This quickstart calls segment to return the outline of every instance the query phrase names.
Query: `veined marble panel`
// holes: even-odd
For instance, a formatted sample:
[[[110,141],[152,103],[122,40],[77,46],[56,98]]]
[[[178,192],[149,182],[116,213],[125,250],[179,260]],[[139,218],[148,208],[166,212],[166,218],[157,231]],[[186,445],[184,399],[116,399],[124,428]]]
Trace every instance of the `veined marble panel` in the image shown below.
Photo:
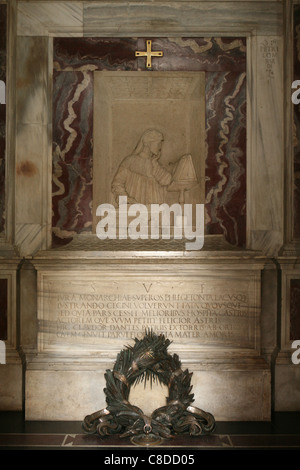
[[[246,68],[246,39],[242,37],[215,37],[211,38],[199,37],[176,37],[168,38],[163,37],[159,38],[153,38],[152,43],[153,50],[163,50],[163,58],[152,58],[152,71],[207,71],[216,72],[221,71],[244,72]],[[135,51],[145,49],[145,38],[129,38],[125,37],[113,38],[95,38],[59,38],[54,41],[54,69],[58,71],[85,70],[85,66],[95,67],[91,70],[145,70],[145,58],[135,58]]]
[[[153,59],[153,70],[158,71],[190,70],[206,72],[206,142],[207,148],[206,171],[207,234],[223,234],[234,245],[245,246],[246,235],[246,38],[158,38],[153,40],[153,48],[164,51],[164,57]],[[145,39],[58,38],[54,42],[53,128],[53,246],[61,245],[70,241],[75,234],[91,231],[92,219],[91,201],[92,189],[92,171],[93,87],[93,71],[101,70],[122,71],[145,70],[144,58],[135,59],[135,50],[145,48]]]
[[[53,104],[54,115],[53,138],[53,149],[52,212],[53,241],[57,240],[70,241],[75,234],[92,230],[92,169],[93,145],[92,141],[93,129],[93,73],[87,66],[87,70],[58,73],[54,71]]]

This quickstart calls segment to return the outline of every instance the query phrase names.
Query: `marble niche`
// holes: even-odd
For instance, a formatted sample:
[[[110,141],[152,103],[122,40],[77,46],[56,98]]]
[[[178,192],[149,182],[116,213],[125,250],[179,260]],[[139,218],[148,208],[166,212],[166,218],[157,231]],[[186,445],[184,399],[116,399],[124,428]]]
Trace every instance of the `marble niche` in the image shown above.
[[[26,358],[25,415],[28,420],[81,420],[88,414],[104,407],[105,370],[112,367],[118,351],[151,328],[173,340],[170,350],[177,353],[185,366],[193,373],[192,385],[197,406],[212,413],[217,420],[269,420],[271,415],[271,363],[276,341],[276,304],[272,282],[277,279],[273,259],[282,243],[281,195],[282,143],[280,132],[269,132],[267,123],[274,116],[282,117],[282,101],[273,97],[274,91],[281,87],[282,13],[279,2],[248,2],[251,20],[245,21],[244,5],[239,12],[232,8],[233,2],[218,2],[222,12],[216,19],[206,2],[181,2],[168,2],[168,9],[159,4],[129,4],[132,15],[125,20],[124,3],[76,2],[76,7],[61,1],[58,11],[56,2],[20,2],[17,35],[17,162],[19,170],[16,197],[19,202],[15,223],[16,241],[24,260],[21,269],[21,289],[23,305],[22,325],[31,324],[21,345]],[[149,129],[163,136],[160,158],[148,161],[166,180],[142,203],[179,202],[178,191],[166,191],[179,159],[188,154],[196,186],[185,191],[186,201],[205,204],[205,246],[200,250],[185,250],[184,241],[99,240],[95,232],[98,221],[96,209],[100,203],[116,204],[115,194],[120,194],[119,170],[138,170],[138,160],[131,158],[141,142],[148,150],[153,144],[143,138]],[[153,51],[163,51],[163,56],[152,58],[152,70],[146,70],[145,58],[135,56],[135,51],[145,50],[147,39],[151,39]],[[137,23],[133,19],[156,14],[159,10],[165,21],[152,30],[153,21]],[[274,43],[278,52],[270,71],[264,58],[264,50]],[[271,14],[266,17],[266,3],[272,4]],[[146,182],[133,197],[142,195]],[[161,400],[161,390],[151,395]]]

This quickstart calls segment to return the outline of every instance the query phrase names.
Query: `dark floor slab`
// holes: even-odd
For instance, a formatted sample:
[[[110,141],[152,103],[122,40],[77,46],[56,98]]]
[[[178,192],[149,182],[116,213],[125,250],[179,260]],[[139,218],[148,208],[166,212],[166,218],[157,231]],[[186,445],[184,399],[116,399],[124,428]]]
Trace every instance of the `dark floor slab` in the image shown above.
[[[0,447],[5,446],[50,446],[48,447],[55,446],[60,446],[63,444],[65,437],[64,435],[50,434],[0,434]]]
[[[231,446],[229,436],[222,436],[213,434],[199,437],[192,437],[187,434],[186,435],[176,436],[170,439],[164,439],[158,447],[171,448],[190,447],[188,448],[211,447],[222,447]],[[131,446],[133,445],[130,438],[121,438],[118,436],[101,437],[97,435],[88,435],[80,434],[72,437],[70,436],[64,443],[64,445],[70,445],[83,447],[84,446],[122,447],[127,446]]]
[[[271,435],[230,435],[230,439],[232,443],[233,447],[254,447],[256,448],[261,447],[272,448],[274,447],[279,448],[294,447],[300,449],[300,435],[294,435],[296,434],[288,435],[278,435],[275,434]]]
[[[265,434],[261,435],[218,435],[217,434],[199,437],[192,437],[188,435],[176,436],[172,439],[165,439],[158,445],[153,447],[163,449],[213,449],[260,448],[291,448],[300,449],[300,435],[269,435]],[[110,449],[115,450],[128,448],[143,447],[147,446],[137,446],[131,442],[131,438],[121,438],[117,435],[103,438],[97,435],[75,434],[28,434],[12,434],[0,434],[0,448],[19,447],[29,447],[34,448],[42,447],[47,448],[60,447],[85,448]]]
[[[278,450],[283,449],[300,450],[300,412],[294,413],[275,413],[270,422],[217,422],[215,432],[207,436],[192,437],[187,434],[182,434],[169,439],[164,439],[159,446],[155,446],[156,450],[163,449],[167,452],[178,451],[186,449],[199,450],[230,450],[253,449],[267,449]],[[114,452],[133,449],[140,450],[141,446],[134,445],[129,437],[123,439],[118,435],[102,437],[96,434],[85,434],[82,429],[81,422],[65,421],[55,422],[25,421],[23,414],[19,412],[0,412],[0,449],[54,449],[67,450],[75,449],[106,450]]]

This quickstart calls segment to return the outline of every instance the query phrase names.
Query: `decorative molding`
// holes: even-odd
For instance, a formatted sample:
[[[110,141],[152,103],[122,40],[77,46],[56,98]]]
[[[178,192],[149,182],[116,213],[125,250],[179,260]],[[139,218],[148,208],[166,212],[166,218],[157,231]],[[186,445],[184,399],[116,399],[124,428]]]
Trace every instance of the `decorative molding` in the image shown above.
[[[102,1],[98,2],[91,1],[87,2],[76,1],[71,2],[41,1],[18,1],[18,36],[102,36],[119,35],[122,30],[122,36],[151,34],[153,36],[168,34],[179,35],[196,34],[209,35],[217,31],[221,35],[229,35],[233,36],[243,31],[248,34],[275,35],[282,35],[283,25],[283,6],[281,1],[254,1],[249,0],[245,2],[229,1],[162,1],[124,2],[120,1],[106,2]]]
[[[73,36],[82,36],[83,32],[83,2],[55,2],[51,1],[46,3],[42,1],[30,2],[22,2],[18,2],[18,23],[17,34],[20,36],[57,36],[60,34],[67,37],[69,32]]]

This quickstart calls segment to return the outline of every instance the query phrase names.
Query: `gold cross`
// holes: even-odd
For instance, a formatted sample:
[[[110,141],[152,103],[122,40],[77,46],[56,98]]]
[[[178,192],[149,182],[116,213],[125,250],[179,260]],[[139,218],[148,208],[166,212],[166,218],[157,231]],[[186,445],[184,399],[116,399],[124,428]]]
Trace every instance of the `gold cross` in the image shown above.
[[[147,40],[147,51],[136,51],[135,54],[136,57],[142,56],[146,56],[147,57],[146,66],[147,68],[151,68],[152,64],[151,61],[151,57],[153,56],[157,56],[161,57],[163,56],[163,52],[162,51],[158,51],[156,52],[151,50],[152,41],[151,40]]]

